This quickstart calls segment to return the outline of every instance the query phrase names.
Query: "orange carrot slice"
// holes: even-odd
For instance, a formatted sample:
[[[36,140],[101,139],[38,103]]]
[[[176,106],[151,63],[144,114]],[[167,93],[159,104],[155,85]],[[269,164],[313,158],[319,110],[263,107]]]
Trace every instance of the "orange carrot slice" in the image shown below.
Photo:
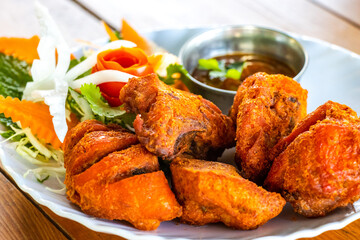
[[[150,64],[146,55],[142,49],[137,47],[130,48],[120,47],[122,48],[106,50],[102,52],[97,55],[97,63],[92,70],[92,72],[111,69],[116,70],[127,73],[137,76],[144,76],[151,73],[154,73],[152,66]]]
[[[15,38],[1,37],[0,40],[0,52],[17,58],[21,60],[23,60],[30,64],[32,63],[34,59],[38,59],[39,57],[37,52],[37,48],[40,40],[38,36],[32,36],[34,37],[28,39],[26,38]]]
[[[56,134],[53,125],[52,120],[52,116],[50,115],[49,108],[46,104],[38,102],[34,102],[23,100],[20,101],[18,98],[4,97],[0,95],[0,112],[4,113],[5,117],[11,117],[12,121],[15,122],[20,121],[22,128],[29,127],[34,135],[37,135],[38,138],[43,140],[47,143],[50,143],[54,148],[58,149],[61,147],[61,143]]]
[[[121,31],[123,39],[126,40],[133,42],[140,48],[144,50],[147,54],[147,55],[151,55],[152,51],[152,50],[151,46],[146,39],[139,35],[123,18],[122,23],[122,29]]]
[[[103,25],[109,37],[110,41],[114,41],[119,40],[118,38],[108,25],[103,21],[100,22],[103,24]]]

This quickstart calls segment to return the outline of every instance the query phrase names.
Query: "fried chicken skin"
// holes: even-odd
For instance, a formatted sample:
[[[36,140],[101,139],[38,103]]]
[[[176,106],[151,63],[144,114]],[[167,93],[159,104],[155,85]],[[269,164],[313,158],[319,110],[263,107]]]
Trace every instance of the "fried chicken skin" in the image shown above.
[[[273,150],[272,156],[277,156],[265,181],[266,188],[272,191],[280,192],[287,201],[291,203],[295,211],[307,217],[315,217],[322,216],[335,209],[352,203],[360,198],[360,121],[355,112],[348,107],[334,102],[329,101],[310,114],[302,121],[297,126],[291,134],[280,141]]]
[[[170,160],[179,155],[188,155],[203,159],[210,157],[218,156],[226,148],[233,146],[235,137],[235,131],[233,122],[230,118],[222,114],[218,107],[209,101],[204,99],[200,96],[173,88],[160,81],[154,73],[145,77],[133,78],[121,89],[120,98],[127,110],[138,114],[134,123],[135,132],[141,144],[146,147],[149,151],[165,159]]]
[[[96,131],[102,131],[117,130],[126,132],[126,130],[114,124],[106,125],[94,119],[92,119],[80,123],[70,129],[66,136],[64,140],[63,145],[64,156],[67,156],[75,145],[76,145],[85,134],[88,133]]]
[[[262,184],[271,166],[272,162],[269,157],[269,153],[281,137],[290,134],[295,125],[306,115],[307,99],[307,90],[303,89],[295,80],[280,74],[273,75],[269,75],[265,73],[257,73],[247,78],[239,88],[235,97],[233,105],[230,111],[230,116],[236,123],[236,152],[235,161],[241,171],[242,176],[259,184]]]
[[[159,170],[158,158],[139,144],[135,135],[111,125],[105,129],[99,126],[93,127],[102,131],[87,131],[80,129],[101,123],[92,121],[82,123],[66,136],[69,140],[64,142],[74,146],[65,157],[66,176],[65,181],[68,199],[79,206],[84,212],[100,218],[125,220],[142,230],[155,230],[162,221],[171,220],[181,215],[181,208],[170,188],[163,172]],[[73,139],[78,139],[78,143],[72,143]]]
[[[66,169],[68,175],[73,175],[77,174],[81,172],[104,157],[108,154],[112,152],[124,149],[134,144],[139,143],[135,135],[131,133],[127,132],[120,132],[109,130],[111,131],[96,131],[85,134],[83,138],[76,144],[64,162]]]
[[[137,228],[143,230],[154,230],[160,225],[161,221],[171,220],[181,215],[181,209],[174,196],[162,171],[159,171],[159,165],[156,156],[152,154],[140,145],[136,145],[122,151],[112,153],[82,173],[74,176],[74,195],[70,198],[79,205],[84,212],[101,218],[126,220],[132,224]]]
[[[282,211],[285,201],[279,194],[269,192],[258,186],[256,184],[241,177],[233,166],[222,163],[182,158],[176,158],[170,165],[172,176],[172,182],[177,198],[183,209],[183,214],[180,219],[184,222],[196,225],[203,225],[209,223],[222,222],[226,225],[233,228],[246,230],[250,229],[254,229],[275,217]]]

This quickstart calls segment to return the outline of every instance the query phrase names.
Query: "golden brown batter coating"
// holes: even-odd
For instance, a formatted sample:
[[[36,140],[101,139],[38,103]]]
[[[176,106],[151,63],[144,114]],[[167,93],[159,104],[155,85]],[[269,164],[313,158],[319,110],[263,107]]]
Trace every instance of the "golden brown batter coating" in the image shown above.
[[[154,230],[159,226],[160,222],[170,220],[181,215],[181,208],[174,196],[162,171],[159,171],[158,158],[139,144],[135,145],[138,141],[136,135],[132,134],[113,125],[102,126],[99,122],[90,121],[81,123],[73,131],[68,133],[66,143],[74,147],[64,146],[69,151],[65,158],[66,175],[65,182],[69,200],[80,206],[83,211],[99,218],[126,220],[139,229],[146,230]],[[85,131],[91,129],[95,131]]]
[[[265,223],[279,214],[285,204],[285,200],[278,194],[268,192],[255,184],[241,177],[233,166],[222,163],[205,161],[192,159],[176,158],[171,164],[172,182],[178,201],[183,207],[183,214],[180,219],[187,223],[197,225],[203,225],[209,223],[222,222],[228,226],[238,229],[253,229]]]
[[[279,74],[275,75],[269,75],[265,73],[257,73],[247,78],[239,88],[235,97],[230,113],[231,118],[235,121],[237,126],[236,135],[236,153],[235,160],[243,176],[259,184],[262,184],[271,166],[272,162],[269,157],[269,153],[271,149],[278,141],[282,137],[290,134],[295,125],[306,115],[307,97],[307,91],[301,87],[299,83],[288,77]]]
[[[88,133],[96,131],[108,131],[110,130],[127,131],[118,126],[113,124],[109,125],[106,125],[101,122],[94,119],[90,119],[92,120],[87,120],[79,123],[75,126],[69,130],[64,140],[63,145],[64,156],[66,157],[85,134]]]
[[[83,171],[93,164],[112,152],[124,149],[134,144],[139,143],[135,135],[131,133],[127,132],[121,132],[115,131],[109,130],[111,131],[98,131],[92,132],[85,134],[83,138],[76,144],[64,162],[65,164],[67,175],[75,175]]]
[[[329,101],[310,114],[302,121],[298,125],[290,135],[279,142],[274,149],[274,156],[280,153],[275,160],[265,182],[265,186],[272,191],[276,191],[281,192],[285,199],[291,203],[295,211],[307,217],[315,217],[324,215],[338,207],[345,206],[352,203],[360,198],[360,121],[357,117],[356,113],[346,106]]]
[[[157,157],[149,152],[140,145],[135,145],[127,149],[110,154],[99,162],[95,164],[85,171],[73,177],[73,192],[68,191],[69,199],[80,206],[83,211],[100,218],[124,220],[129,222],[139,229],[146,230],[153,230],[157,228],[161,222],[173,219],[181,215],[181,209],[174,196],[162,171],[159,171],[159,167]]]
[[[112,183],[133,175],[138,175],[146,173],[153,172],[160,170],[158,160],[156,156],[150,153],[143,147],[139,144],[138,144],[125,149],[127,150],[113,152],[109,154],[96,164],[93,165],[88,169],[84,172],[75,176],[74,179],[78,185],[83,185],[89,181],[100,182]]]
[[[75,191],[74,185],[79,185],[81,186],[88,182],[99,183],[99,182],[106,183],[112,183],[133,175],[138,174],[156,171],[159,171],[159,165],[157,157],[150,153],[139,144],[122,151],[112,152],[95,164],[81,173],[74,176],[69,177],[70,181],[67,182],[67,194],[70,200],[76,204],[80,205],[79,195]]]
[[[211,102],[191,93],[182,91],[169,86],[160,81],[156,75],[152,74],[144,77],[130,79],[128,83],[123,87],[120,94],[120,98],[127,110],[138,114],[134,123],[135,132],[140,142],[151,152],[166,159],[172,159],[181,154],[191,155],[197,158],[205,159],[210,156],[216,156],[226,148],[233,146],[235,135],[234,126],[232,120],[228,117],[222,114],[220,110]]]

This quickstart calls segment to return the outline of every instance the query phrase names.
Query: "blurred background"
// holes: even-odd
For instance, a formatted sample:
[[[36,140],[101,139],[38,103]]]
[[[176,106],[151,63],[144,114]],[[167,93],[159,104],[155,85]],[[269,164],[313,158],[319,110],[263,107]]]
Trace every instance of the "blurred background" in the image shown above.
[[[317,38],[339,45],[360,54],[360,0],[236,0],[158,0],[154,1],[142,0],[43,0],[42,3],[49,8],[51,14],[60,27],[66,39],[71,46],[76,46],[76,39],[91,40],[105,37],[105,32],[100,23],[100,19],[104,20],[113,28],[119,30],[121,19],[125,18],[134,28],[141,32],[159,29],[193,27],[232,24],[253,24],[266,26]],[[35,16],[32,0],[0,0],[0,19],[1,23],[0,36],[23,36],[28,37],[38,33],[39,27]]]

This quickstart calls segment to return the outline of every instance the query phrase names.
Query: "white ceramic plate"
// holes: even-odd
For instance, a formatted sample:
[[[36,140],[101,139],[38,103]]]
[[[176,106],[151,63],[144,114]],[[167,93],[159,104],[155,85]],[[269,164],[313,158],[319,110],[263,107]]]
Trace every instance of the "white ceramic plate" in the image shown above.
[[[308,219],[295,214],[291,207],[287,204],[281,214],[256,230],[246,231],[234,230],[226,227],[222,224],[211,224],[199,227],[182,224],[173,221],[169,222],[163,222],[157,230],[149,232],[137,230],[125,222],[121,221],[109,221],[95,218],[81,212],[79,208],[69,202],[66,197],[47,191],[44,187],[56,185],[55,180],[49,180],[42,184],[38,183],[32,176],[24,179],[23,175],[28,169],[36,167],[27,162],[18,155],[10,144],[1,144],[0,157],[5,170],[9,173],[21,189],[29,194],[34,200],[50,209],[58,215],[78,222],[93,230],[118,235],[128,239],[176,239],[180,240],[189,239],[290,239],[315,236],[329,230],[340,229],[360,217],[360,201],[345,208],[338,209],[325,217],[312,219]],[[309,65],[301,81],[302,86],[309,90],[308,107],[309,112],[329,99],[348,105],[360,114],[360,56],[341,48],[322,41],[306,37],[296,37],[303,44],[309,55]],[[159,31],[148,33],[147,36],[166,49],[176,54],[183,43],[191,36],[208,29],[180,29]],[[232,158],[234,153],[228,150],[223,158]]]

